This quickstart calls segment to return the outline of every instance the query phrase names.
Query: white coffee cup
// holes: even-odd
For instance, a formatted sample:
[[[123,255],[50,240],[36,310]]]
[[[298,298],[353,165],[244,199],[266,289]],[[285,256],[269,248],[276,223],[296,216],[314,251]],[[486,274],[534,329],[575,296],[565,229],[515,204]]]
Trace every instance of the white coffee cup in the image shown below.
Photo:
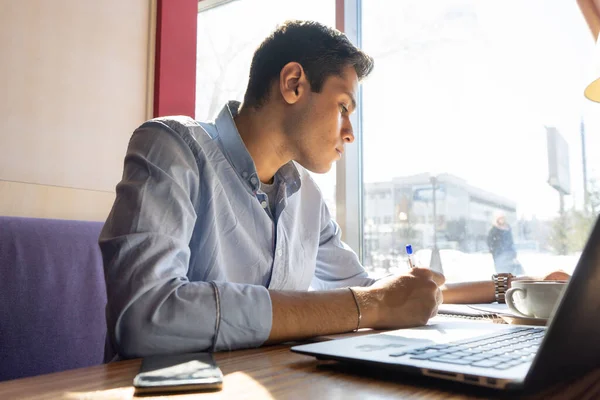
[[[550,318],[556,304],[560,299],[567,285],[568,281],[543,281],[524,280],[520,281],[512,281],[511,288],[505,294],[506,303],[511,311],[520,316],[530,318]]]

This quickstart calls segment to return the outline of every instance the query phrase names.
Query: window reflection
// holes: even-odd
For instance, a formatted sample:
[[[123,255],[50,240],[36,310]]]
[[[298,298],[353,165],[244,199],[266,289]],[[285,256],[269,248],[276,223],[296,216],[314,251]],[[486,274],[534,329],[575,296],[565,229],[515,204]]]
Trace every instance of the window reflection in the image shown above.
[[[587,81],[586,71],[592,66],[593,44],[576,3],[538,0],[482,2],[477,0],[383,1],[363,3],[363,49],[375,58],[375,70],[363,86],[364,260],[366,267],[379,274],[406,270],[404,246],[412,243],[418,264],[428,266],[437,245],[443,270],[449,281],[487,279],[498,268],[521,265],[526,273],[536,275],[558,268],[569,271],[573,269],[597,212],[597,188],[596,135],[587,135],[587,182],[583,185],[582,129],[592,132],[598,129],[600,110],[587,104],[582,94]],[[555,131],[566,146],[557,150],[554,173],[548,145],[549,131]],[[553,182],[552,175],[570,183],[561,197],[556,189],[565,187]],[[505,224],[493,231],[499,215],[504,215]],[[491,242],[500,243],[505,255],[501,257]]]

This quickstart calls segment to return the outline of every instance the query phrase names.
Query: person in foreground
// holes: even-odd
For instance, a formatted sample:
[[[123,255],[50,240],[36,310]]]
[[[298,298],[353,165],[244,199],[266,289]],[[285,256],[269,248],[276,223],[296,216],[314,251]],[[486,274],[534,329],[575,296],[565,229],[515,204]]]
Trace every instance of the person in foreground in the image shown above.
[[[355,139],[349,116],[355,110],[358,84],[372,71],[374,60],[351,44],[342,33],[314,22],[289,21],[281,26],[260,45],[253,58],[243,105],[233,101],[226,104],[214,122],[202,123],[186,117],[166,117],[147,121],[132,134],[125,158],[123,177],[116,190],[116,199],[99,239],[104,263],[108,301],[106,310],[109,348],[126,358],[165,353],[238,349],[365,328],[385,329],[425,325],[442,301],[442,291],[451,302],[493,301],[494,289],[489,282],[444,287],[444,278],[428,269],[416,268],[403,275],[374,280],[369,277],[354,252],[343,243],[339,226],[333,221],[320,192],[307,172],[326,173]]]

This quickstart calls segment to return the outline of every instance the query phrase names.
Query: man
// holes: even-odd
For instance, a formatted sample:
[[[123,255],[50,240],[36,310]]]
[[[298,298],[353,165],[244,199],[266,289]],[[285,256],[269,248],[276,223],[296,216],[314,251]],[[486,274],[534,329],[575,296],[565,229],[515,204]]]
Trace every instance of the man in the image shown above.
[[[503,212],[496,212],[493,219],[492,226],[488,234],[487,244],[494,261],[495,268],[498,273],[511,273],[515,275],[519,275],[523,273],[523,269],[517,258],[517,254],[514,245],[512,231]]]
[[[372,71],[373,60],[350,43],[343,34],[317,23],[295,21],[284,24],[263,42],[254,55],[244,103],[228,102],[214,123],[200,123],[185,117],[160,118],[146,122],[133,133],[126,155],[122,181],[117,186],[117,197],[99,240],[104,261],[108,300],[107,308],[108,344],[124,358],[163,353],[243,348],[363,328],[398,328],[425,324],[438,308],[443,277],[417,267],[408,274],[375,281],[370,279],[354,253],[340,240],[341,231],[331,217],[318,188],[305,170],[324,173],[341,157],[345,145],[355,141],[349,117],[355,109],[358,83]],[[472,299],[493,300],[493,289],[487,281],[469,292]],[[465,300],[464,291],[444,288],[455,301]]]

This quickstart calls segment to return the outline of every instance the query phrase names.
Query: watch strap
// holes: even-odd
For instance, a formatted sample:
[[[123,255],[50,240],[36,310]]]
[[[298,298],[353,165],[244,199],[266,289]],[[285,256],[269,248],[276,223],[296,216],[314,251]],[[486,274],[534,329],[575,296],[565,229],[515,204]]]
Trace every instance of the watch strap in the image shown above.
[[[509,285],[509,279],[515,277],[509,273],[500,273],[492,275],[492,279],[494,283],[495,289],[495,300],[499,303],[505,303],[505,295]]]

